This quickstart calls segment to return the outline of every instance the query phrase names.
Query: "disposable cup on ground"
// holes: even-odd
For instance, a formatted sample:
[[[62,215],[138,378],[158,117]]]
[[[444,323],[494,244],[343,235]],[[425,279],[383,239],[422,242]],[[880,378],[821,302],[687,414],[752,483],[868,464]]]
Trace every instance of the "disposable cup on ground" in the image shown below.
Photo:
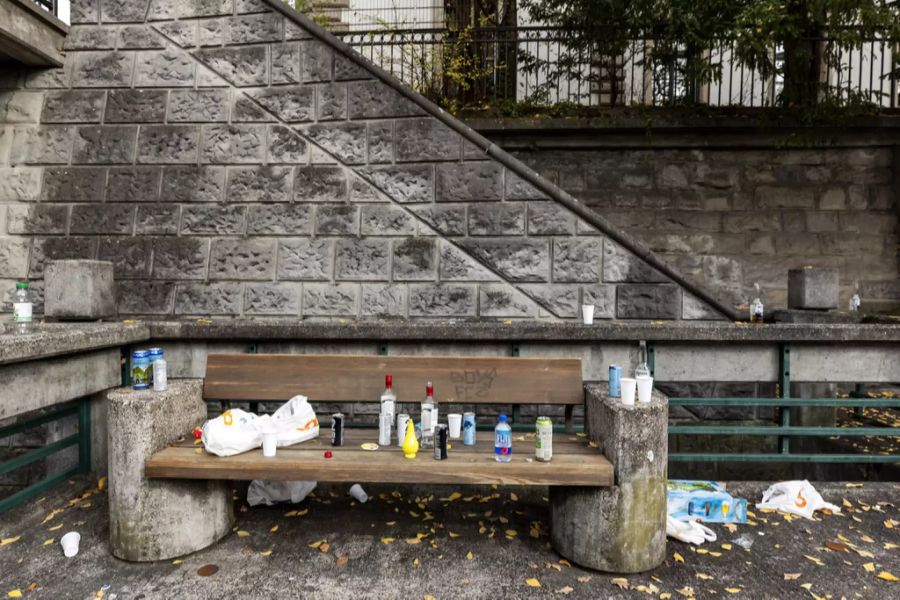
[[[449,433],[449,437],[453,439],[459,439],[461,436],[462,414],[454,413],[450,413],[448,416]]]
[[[273,457],[276,455],[277,439],[277,434],[273,431],[263,432],[262,445],[263,457]]]
[[[64,555],[68,558],[78,555],[81,536],[78,532],[69,532],[61,538],[60,543],[64,551]]]
[[[653,377],[636,377],[637,397],[639,403],[649,403],[651,400],[653,384]]]
[[[592,304],[586,304],[582,306],[582,310],[583,322],[585,325],[589,325],[593,323],[595,306]]]
[[[622,403],[627,406],[633,406],[635,403],[636,387],[637,383],[636,379],[623,377],[621,380],[621,393]]]
[[[355,499],[361,503],[364,503],[369,499],[366,493],[360,484],[355,484],[349,489],[349,494]]]

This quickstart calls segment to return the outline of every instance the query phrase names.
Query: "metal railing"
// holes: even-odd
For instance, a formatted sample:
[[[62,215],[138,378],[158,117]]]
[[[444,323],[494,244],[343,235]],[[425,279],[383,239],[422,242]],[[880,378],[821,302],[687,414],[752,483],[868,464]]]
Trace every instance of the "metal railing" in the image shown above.
[[[0,464],[0,476],[35,463],[73,446],[78,446],[78,463],[51,475],[36,483],[30,485],[7,497],[0,500],[0,514],[38,495],[78,473],[89,473],[91,464],[91,414],[90,399],[86,398],[56,408],[50,412],[20,423],[0,428],[0,439],[5,438],[31,430],[42,425],[53,423],[74,415],[78,417],[78,432],[39,448],[33,449]]]
[[[653,64],[654,39],[634,40],[613,57],[569,50],[564,33],[552,27],[511,27],[497,26],[454,29],[445,27],[394,29],[384,27],[361,31],[334,31],[340,37],[361,54],[432,100],[454,102],[459,106],[484,106],[513,101],[549,105],[569,104],[587,107],[610,106],[661,106],[687,104],[721,107],[769,107],[777,105],[785,83],[781,75],[765,76],[737,60],[733,41],[722,41],[712,48],[691,52],[680,46],[664,54],[673,58],[662,64]],[[815,85],[820,100],[857,101],[884,108],[900,108],[900,41],[875,38],[863,42],[861,46],[840,48],[827,40],[815,40],[832,59]],[[783,51],[777,46],[770,51],[776,66],[783,65]],[[691,76],[698,71],[717,73],[711,80]]]
[[[58,15],[58,5],[57,0],[31,0],[36,4],[42,9],[47,11],[56,16]]]

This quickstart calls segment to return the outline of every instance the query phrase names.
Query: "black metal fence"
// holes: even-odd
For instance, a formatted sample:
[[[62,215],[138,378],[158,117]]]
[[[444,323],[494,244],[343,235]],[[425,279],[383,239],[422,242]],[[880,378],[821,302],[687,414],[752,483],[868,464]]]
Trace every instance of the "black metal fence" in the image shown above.
[[[550,27],[497,27],[379,29],[334,32],[363,55],[430,98],[460,107],[496,105],[508,102],[522,102],[548,105],[567,104],[590,107],[617,106],[660,106],[690,104],[723,107],[764,107],[777,106],[785,83],[778,67],[775,74],[766,76],[738,61],[732,41],[723,41],[712,48],[690,51],[683,47],[670,48],[664,53],[670,59],[660,63],[653,39],[634,40],[615,55],[571,51],[562,32]],[[870,39],[855,47],[840,48],[828,40],[812,40],[829,59],[824,61],[819,80],[814,83],[819,100],[856,101],[890,109],[900,108],[898,85],[900,74],[900,40]],[[771,57],[777,67],[783,66],[784,54],[780,47],[772,47]],[[691,75],[701,70],[715,76],[702,78]]]

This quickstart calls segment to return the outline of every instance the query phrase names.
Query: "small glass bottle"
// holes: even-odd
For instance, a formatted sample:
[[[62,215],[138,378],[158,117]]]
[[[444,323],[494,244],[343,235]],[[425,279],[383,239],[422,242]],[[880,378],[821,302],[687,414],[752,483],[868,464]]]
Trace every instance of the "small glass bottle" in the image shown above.
[[[760,297],[760,287],[758,283],[754,284],[756,295],[756,297],[750,305],[750,319],[751,323],[762,323],[764,319],[764,307]]]
[[[397,398],[392,388],[392,375],[389,374],[385,376],[385,389],[380,398],[381,406],[381,413],[390,415],[391,422],[393,423],[395,415],[395,411]]]
[[[14,333],[18,335],[26,335],[33,332],[33,305],[29,291],[29,284],[24,282],[16,283],[16,289],[13,306]]]
[[[639,356],[639,362],[634,371],[634,378],[646,377],[650,377],[650,370],[648,364],[648,356],[646,343],[645,339],[640,341]]]
[[[853,296],[849,299],[848,308],[849,312],[859,312],[861,305],[861,299],[859,293],[859,286],[858,282],[856,282]]]
[[[430,380],[426,386],[426,396],[421,405],[421,447],[424,448],[432,447],[436,412],[436,408],[433,396],[433,386]]]

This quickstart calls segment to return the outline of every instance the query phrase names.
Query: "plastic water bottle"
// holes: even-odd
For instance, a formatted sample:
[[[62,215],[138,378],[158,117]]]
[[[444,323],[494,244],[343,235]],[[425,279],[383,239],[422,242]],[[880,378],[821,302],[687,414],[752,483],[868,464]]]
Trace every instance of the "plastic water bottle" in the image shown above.
[[[508,423],[506,414],[501,413],[499,416],[499,421],[495,428],[494,434],[495,440],[495,459],[499,462],[510,462],[512,457],[512,446],[511,429]]]
[[[31,333],[33,329],[33,306],[28,289],[29,283],[16,283],[16,289],[13,306],[13,312],[14,330],[17,335],[22,335]]]

